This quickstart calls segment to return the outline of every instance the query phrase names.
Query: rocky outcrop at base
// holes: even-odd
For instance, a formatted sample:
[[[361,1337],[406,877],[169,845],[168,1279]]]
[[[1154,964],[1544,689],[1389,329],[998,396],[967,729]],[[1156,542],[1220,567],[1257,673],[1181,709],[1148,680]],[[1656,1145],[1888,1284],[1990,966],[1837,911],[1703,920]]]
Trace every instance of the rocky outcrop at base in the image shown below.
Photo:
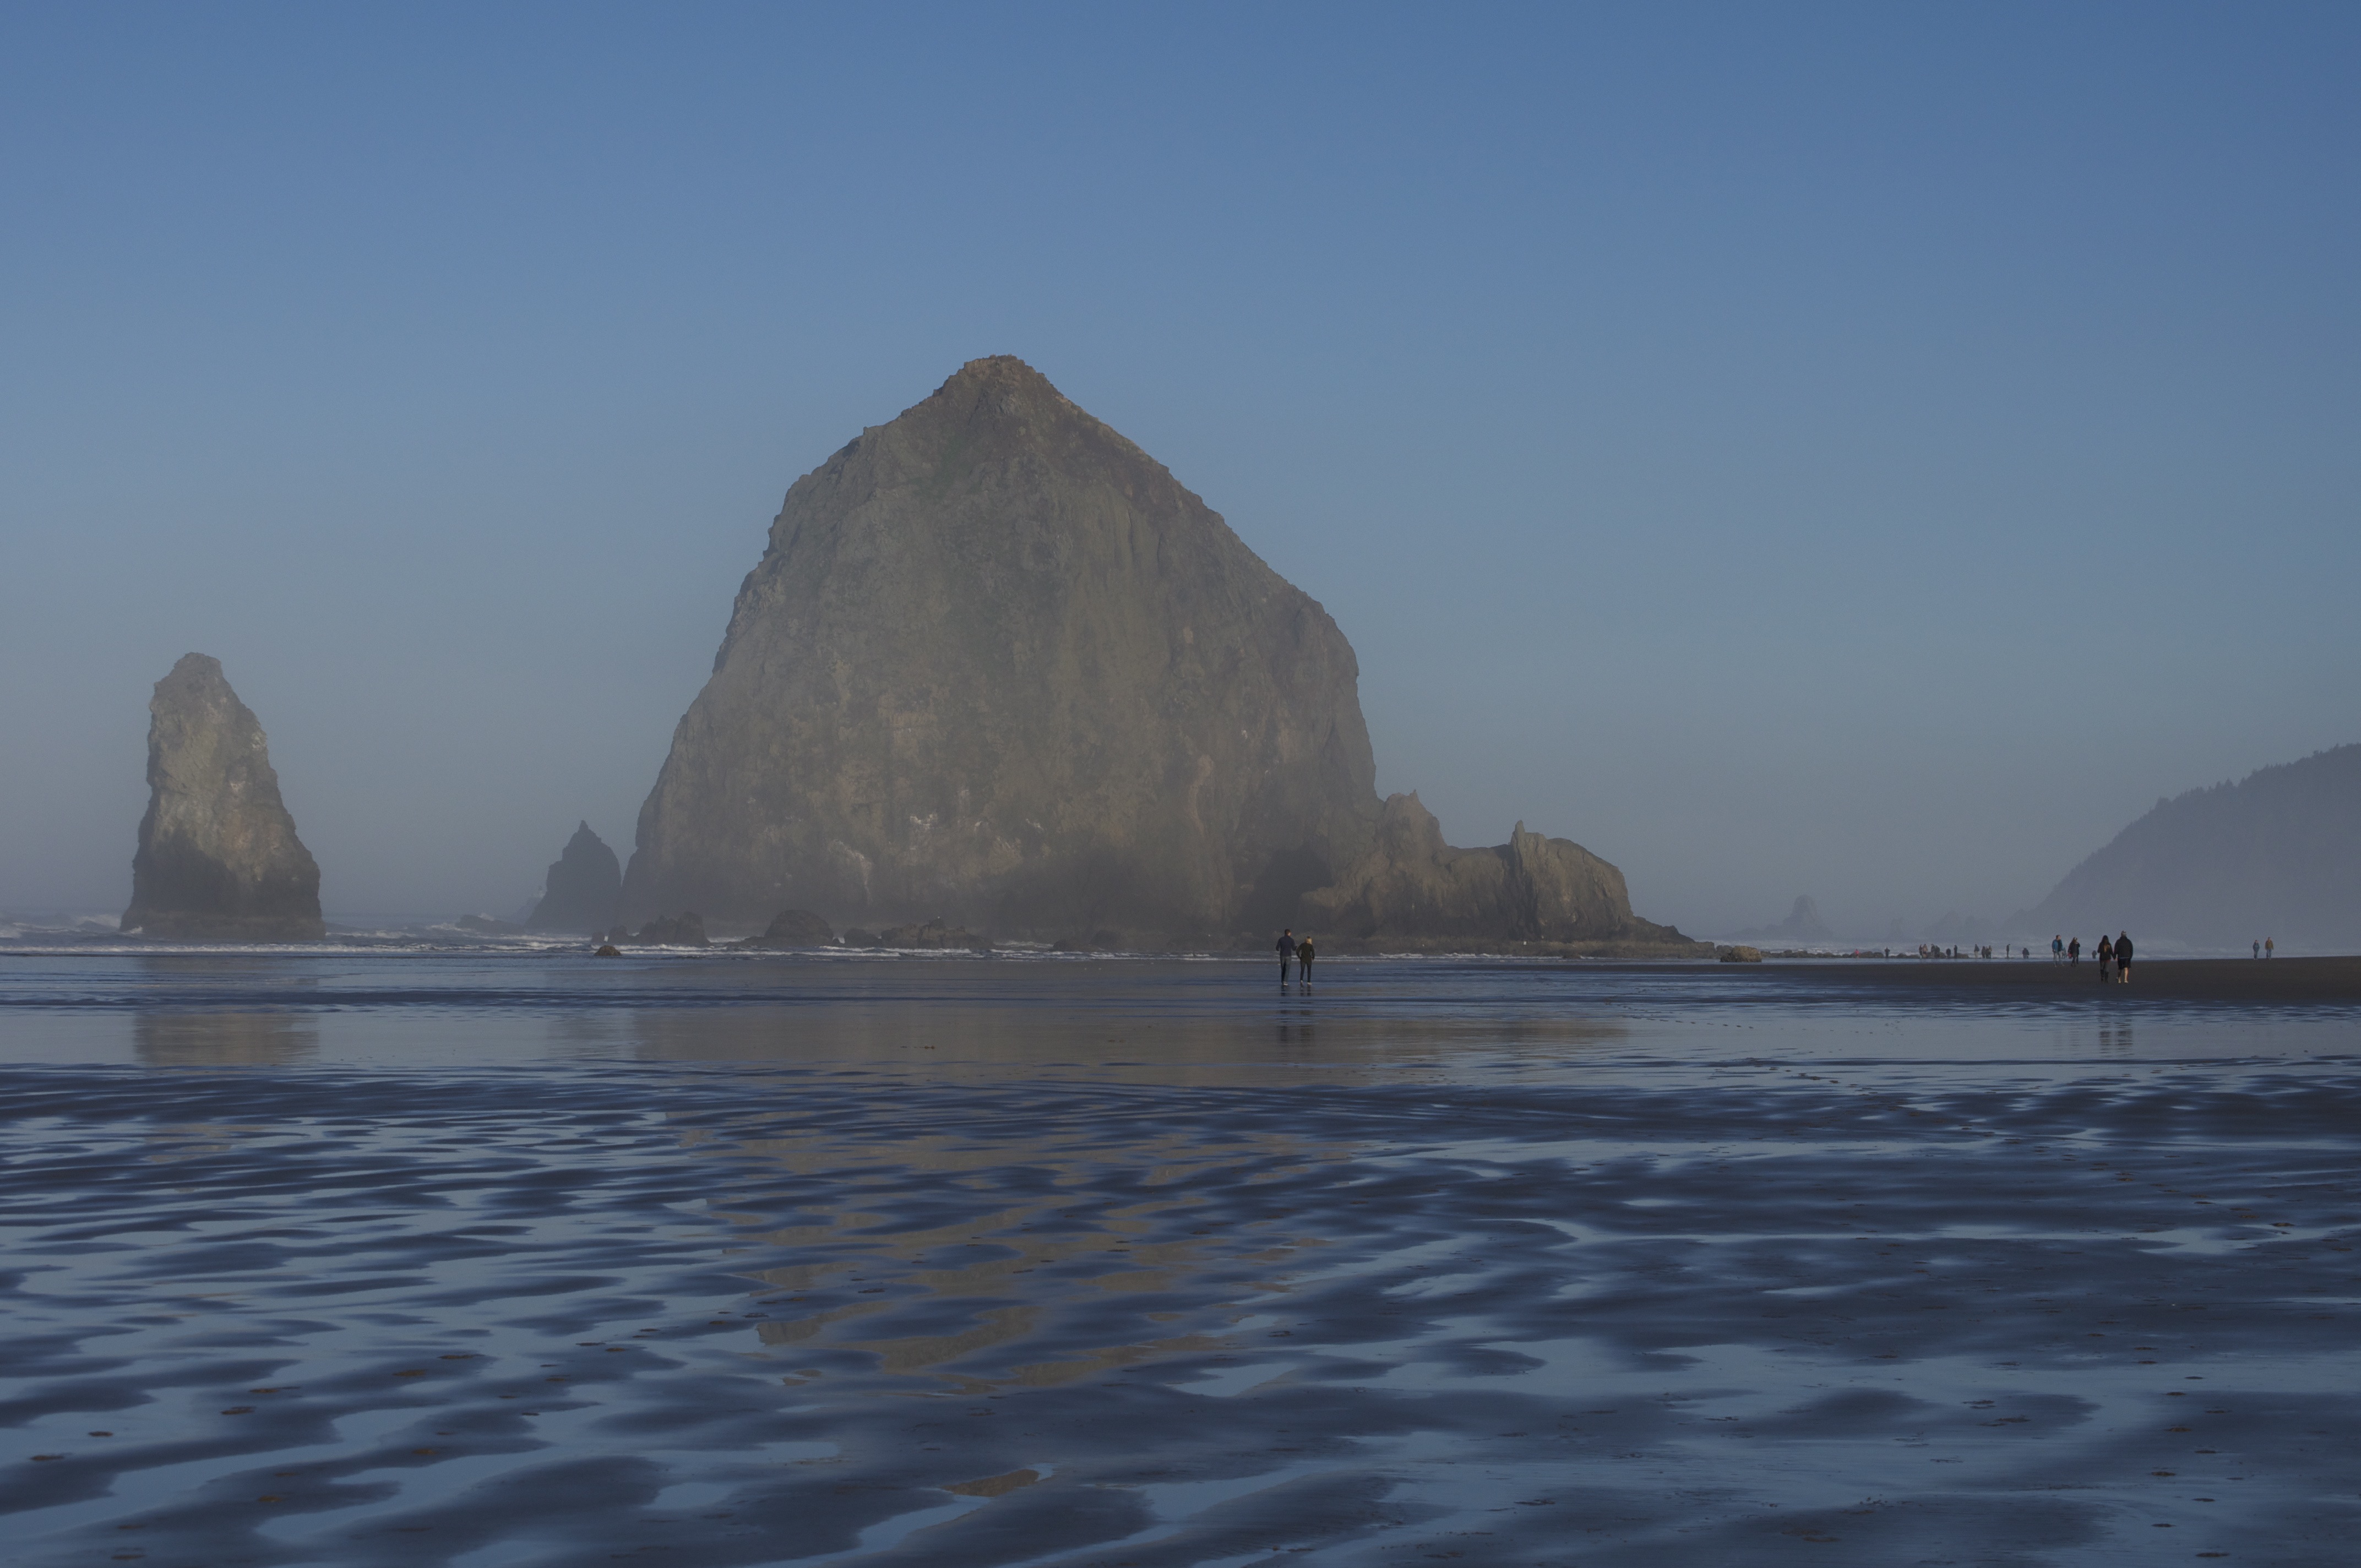
[[[1304,896],[1299,927],[1334,933],[1342,951],[1378,946],[1407,950],[1460,948],[1488,951],[1537,946],[1554,950],[1664,949],[1683,953],[1712,949],[1632,914],[1621,872],[1576,843],[1525,831],[1521,821],[1506,845],[1465,850],[1445,844],[1439,823],[1412,793],[1386,799],[1369,849],[1331,885]]]
[[[139,827],[132,900],[120,923],[123,931],[181,941],[318,942],[325,935],[319,897],[320,872],[281,799],[262,727],[227,684],[218,660],[192,652],[157,684],[150,707],[148,776],[152,796]]]
[[[880,934],[878,945],[884,948],[916,949],[990,951],[991,944],[987,938],[938,918],[919,924],[889,927]]]
[[[642,946],[707,947],[710,945],[701,915],[688,910],[676,916],[659,916],[647,922],[631,939]]]
[[[532,929],[593,933],[609,927],[620,916],[622,870],[616,853],[583,821],[547,872],[544,894],[526,919]]]
[[[812,912],[788,908],[778,913],[761,935],[745,938],[739,945],[745,948],[781,950],[837,946],[837,935],[825,918]]]
[[[861,928],[848,928],[842,935],[843,946],[871,948],[991,951],[991,942],[987,938],[939,918],[919,924],[891,927],[879,933]]]

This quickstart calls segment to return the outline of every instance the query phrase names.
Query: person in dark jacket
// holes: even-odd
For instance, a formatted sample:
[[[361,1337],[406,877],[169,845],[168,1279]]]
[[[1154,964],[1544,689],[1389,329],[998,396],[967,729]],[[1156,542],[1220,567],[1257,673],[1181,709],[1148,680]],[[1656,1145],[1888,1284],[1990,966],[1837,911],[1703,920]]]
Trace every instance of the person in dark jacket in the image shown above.
[[[1298,963],[1298,978],[1301,983],[1309,984],[1315,951],[1313,942],[1307,937],[1301,941],[1296,949]]]
[[[2068,959],[2070,967],[2079,966],[2081,946],[2079,936],[2068,943]]]
[[[2114,953],[2111,940],[2103,933],[2096,953],[2100,976],[2102,983],[2112,983],[2114,979]]]
[[[2133,943],[2126,933],[2119,933],[2114,944],[2114,954],[2119,983],[2128,984],[2131,977],[2131,966],[2133,955]]]
[[[1276,944],[1279,965],[1279,978],[1283,986],[1287,981],[1290,964],[1296,952],[1296,944],[1290,927],[1283,930]]]

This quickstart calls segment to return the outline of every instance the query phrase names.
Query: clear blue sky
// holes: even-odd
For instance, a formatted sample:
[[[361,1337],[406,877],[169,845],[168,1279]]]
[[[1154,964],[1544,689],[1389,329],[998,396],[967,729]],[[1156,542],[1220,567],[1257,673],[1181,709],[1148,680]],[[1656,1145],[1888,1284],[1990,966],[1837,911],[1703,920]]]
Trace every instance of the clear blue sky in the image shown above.
[[[1642,912],[1709,932],[1774,917],[1805,891],[1853,931],[2023,906],[2158,796],[2360,738],[2361,11],[2348,5],[1007,6],[118,5],[85,3],[0,10],[0,909],[117,909],[127,894],[149,685],[191,648],[216,654],[262,721],[332,911],[512,911],[581,817],[620,849],[787,484],[979,354],[1014,352],[1159,458],[1337,619],[1358,650],[1382,787],[1420,790],[1456,843],[1499,842],[1517,817],[1621,863]]]

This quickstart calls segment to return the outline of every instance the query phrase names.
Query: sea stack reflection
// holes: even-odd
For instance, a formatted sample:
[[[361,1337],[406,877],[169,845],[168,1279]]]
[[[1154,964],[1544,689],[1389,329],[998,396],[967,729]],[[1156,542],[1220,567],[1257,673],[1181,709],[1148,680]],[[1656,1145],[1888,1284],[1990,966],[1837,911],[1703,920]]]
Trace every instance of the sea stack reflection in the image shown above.
[[[281,942],[317,941],[324,935],[319,895],[320,872],[282,802],[262,727],[227,684],[218,660],[192,652],[155,685],[147,773],[152,796],[139,828],[132,900],[121,922],[124,931],[181,940]]]

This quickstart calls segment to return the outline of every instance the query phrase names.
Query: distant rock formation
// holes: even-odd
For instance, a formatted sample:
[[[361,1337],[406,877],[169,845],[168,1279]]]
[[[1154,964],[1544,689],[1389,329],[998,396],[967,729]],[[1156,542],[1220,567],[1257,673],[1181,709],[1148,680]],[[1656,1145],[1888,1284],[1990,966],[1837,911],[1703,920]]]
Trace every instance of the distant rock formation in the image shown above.
[[[1618,869],[1571,841],[1526,832],[1521,821],[1504,846],[1462,850],[1445,844],[1439,823],[1412,793],[1386,799],[1368,849],[1330,886],[1302,899],[1300,925],[1334,932],[1348,942],[1414,947],[1465,946],[1500,942],[1574,946],[1688,944],[1677,930],[1642,920],[1631,912],[1623,876]]]
[[[622,867],[614,851],[583,821],[547,872],[544,894],[524,923],[532,929],[592,933],[608,928],[621,916]]]
[[[320,872],[282,802],[263,729],[226,683],[218,660],[193,652],[181,659],[153,690],[147,773],[152,796],[139,828],[132,900],[121,921],[123,931],[180,940],[285,942],[318,941],[325,935],[319,899]]]
[[[1835,935],[1823,917],[1815,899],[1809,895],[1798,894],[1786,918],[1777,924],[1737,932],[1735,936],[1761,940],[1796,942],[1830,941]]]
[[[1763,955],[1759,948],[1745,945],[1737,945],[1720,948],[1718,951],[1719,959],[1723,962],[1745,962],[1759,963],[1763,961]]]
[[[851,442],[789,489],[762,560],[742,584],[710,677],[676,728],[669,755],[640,816],[621,904],[627,918],[689,904],[744,930],[788,905],[847,924],[844,940],[939,916],[948,926],[1042,939],[1111,929],[1144,944],[1264,940],[1324,887],[1316,907],[1375,931],[1477,945],[1537,939],[1689,946],[1678,934],[1631,916],[1619,872],[1572,844],[1523,834],[1499,850],[1374,849],[1381,811],[1352,649],[1322,606],[1279,576],[1166,469],[1014,357],[972,360],[926,400]]]
[[[2156,943],[2245,953],[2257,938],[2350,953],[2361,949],[2361,744],[2349,744],[2254,773],[2246,778],[2164,799],[2067,874],[2048,898],[2008,922],[2018,932],[2079,934],[2129,929],[2145,953]]]
[[[641,945],[664,946],[707,947],[710,944],[701,915],[693,911],[686,911],[676,916],[658,916],[647,922],[631,939]]]
[[[988,940],[959,927],[937,919],[918,924],[890,927],[880,934],[877,946],[895,948],[990,951],[991,945]]]
[[[775,915],[763,933],[744,939],[740,945],[750,948],[778,949],[818,948],[836,945],[837,938],[828,921],[817,914],[801,909],[786,909]]]

